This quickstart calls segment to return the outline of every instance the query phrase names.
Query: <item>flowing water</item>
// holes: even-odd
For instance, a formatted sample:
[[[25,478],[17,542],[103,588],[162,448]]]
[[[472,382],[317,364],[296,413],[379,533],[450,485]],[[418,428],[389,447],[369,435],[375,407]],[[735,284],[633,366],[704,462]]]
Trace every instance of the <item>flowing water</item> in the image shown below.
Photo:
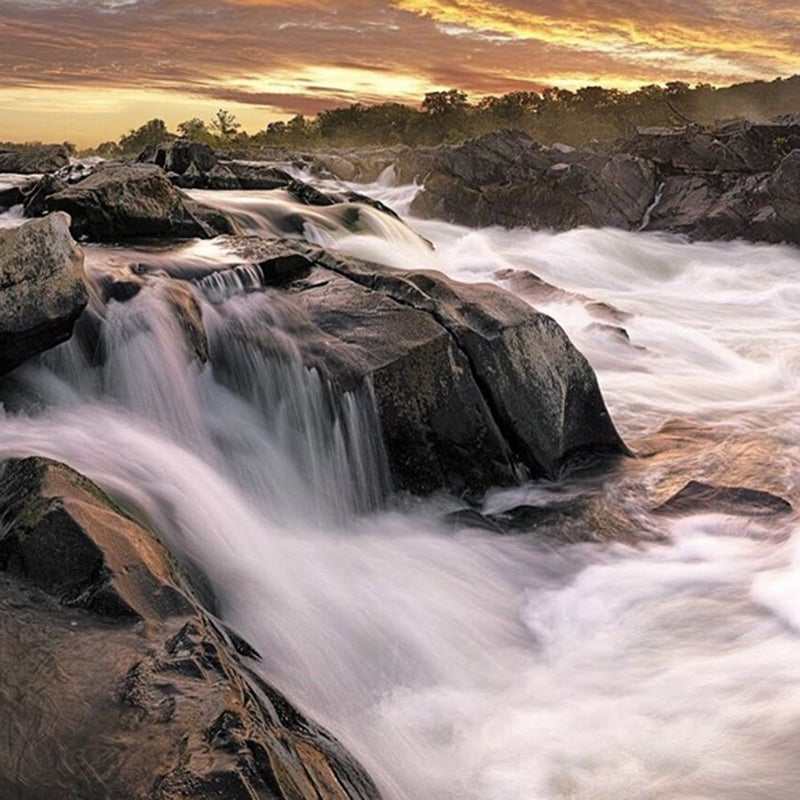
[[[651,516],[635,491],[627,502],[667,541],[635,547],[607,541],[558,546],[533,534],[508,536],[445,528],[438,519],[458,501],[439,496],[426,502],[386,499],[387,479],[368,385],[335,399],[317,373],[304,367],[283,331],[288,323],[244,275],[201,279],[211,269],[236,263],[211,243],[142,251],[88,247],[87,264],[92,279],[144,262],[154,279],[132,301],[96,303],[102,359],[73,340],[18,371],[3,383],[0,455],[39,453],[67,461],[148,518],[177,554],[209,577],[218,613],[261,652],[263,675],[327,727],[361,760],[389,800],[792,800],[800,793],[800,573],[797,518],[747,519],[707,513],[676,519]],[[464,281],[494,281],[530,299],[529,272],[560,288],[535,304],[557,318],[596,368],[612,415],[630,442],[678,416],[706,424],[725,441],[747,436],[743,470],[796,502],[800,483],[800,251],[747,244],[690,244],[672,237],[584,229],[558,235],[494,229],[473,231],[439,222],[410,220],[412,230],[374,209],[301,207],[281,192],[195,193],[232,214],[244,232],[298,236],[396,267],[438,269]],[[176,265],[192,275],[210,340],[211,366],[196,361],[168,304],[168,285],[157,272]],[[231,335],[232,325],[267,329],[282,357],[270,360]],[[560,487],[545,485],[489,494],[487,512],[542,497]],[[405,214],[416,188],[377,185],[361,189]]]

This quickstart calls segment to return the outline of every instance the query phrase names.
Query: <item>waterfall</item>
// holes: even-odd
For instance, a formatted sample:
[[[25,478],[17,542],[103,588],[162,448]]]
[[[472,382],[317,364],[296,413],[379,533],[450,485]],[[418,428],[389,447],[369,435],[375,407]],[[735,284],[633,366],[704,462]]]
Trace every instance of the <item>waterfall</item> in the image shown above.
[[[129,275],[129,263],[139,263],[143,289],[127,302],[93,300],[96,326],[7,377],[1,386],[0,455],[39,453],[68,462],[151,523],[180,559],[203,572],[213,587],[220,615],[261,652],[263,676],[331,730],[369,771],[388,800],[685,800],[795,800],[800,779],[796,742],[800,727],[800,566],[796,515],[772,521],[703,513],[681,518],[659,517],[640,500],[646,481],[665,479],[678,462],[648,458],[597,509],[601,518],[622,506],[638,524],[665,539],[648,547],[596,541],[558,545],[533,533],[506,536],[444,525],[441,518],[461,501],[442,495],[420,500],[392,496],[369,381],[342,387],[304,358],[289,330],[298,323],[252,267],[243,267],[211,243],[193,243],[166,250],[87,247],[89,274],[98,287],[103,275]],[[361,206],[355,223],[337,206],[309,210],[281,192],[194,193],[232,214],[244,232],[299,237],[323,230],[338,251],[403,267],[437,269],[461,280],[495,282],[527,298],[525,276],[533,274],[564,291],[531,303],[557,318],[593,363],[614,419],[631,442],[678,417],[708,426],[712,450],[681,450],[681,470],[725,469],[741,436],[739,480],[769,479],[795,505],[800,494],[800,327],[800,254],[796,249],[740,243],[690,244],[680,238],[585,229],[562,234],[492,229],[473,231],[440,222],[397,219]],[[575,488],[537,484],[489,494],[483,510],[510,508]],[[360,190],[399,207],[413,189],[384,184]],[[185,276],[179,309],[164,270]],[[208,342],[191,337],[193,313],[201,313]]]

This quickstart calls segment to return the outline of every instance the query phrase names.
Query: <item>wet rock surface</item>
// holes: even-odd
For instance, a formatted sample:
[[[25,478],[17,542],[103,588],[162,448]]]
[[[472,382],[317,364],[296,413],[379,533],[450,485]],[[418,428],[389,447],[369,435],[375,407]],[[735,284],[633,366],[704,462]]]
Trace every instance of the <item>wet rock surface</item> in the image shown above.
[[[370,800],[379,796],[371,781],[334,738],[309,720],[254,672],[256,653],[232,636],[201,608],[177,566],[153,534],[121,510],[95,485],[65,465],[39,458],[7,461],[0,482],[0,503],[6,524],[0,544],[0,698],[5,722],[0,737],[0,796],[24,800],[59,797],[87,800],[204,800],[214,798],[321,800]]]
[[[764,491],[742,487],[718,486],[697,481],[691,481],[677,493],[655,509],[654,513],[665,514],[717,513],[751,516],[766,516],[791,513],[792,505],[786,500],[776,495]]]
[[[0,230],[0,374],[10,370],[32,357],[68,339],[78,318],[86,305],[88,296],[84,278],[83,254],[72,239],[69,230],[69,218],[63,214],[54,214],[45,219],[28,222],[21,227]]]
[[[272,358],[288,358],[297,350],[307,366],[315,368],[343,392],[370,382],[396,487],[424,494],[443,487],[455,492],[486,490],[489,486],[513,484],[527,476],[557,476],[573,458],[594,454],[597,458],[626,452],[603,403],[593,371],[553,320],[495,286],[458,284],[437,273],[404,271],[339,256],[306,243],[253,238],[225,238],[219,243],[250,260],[250,271],[243,274],[259,288],[276,283],[270,276],[285,265],[298,265],[297,273],[285,269],[281,289],[269,289],[257,329],[246,329],[236,320],[230,335]],[[225,275],[204,277],[203,285],[217,290]]]

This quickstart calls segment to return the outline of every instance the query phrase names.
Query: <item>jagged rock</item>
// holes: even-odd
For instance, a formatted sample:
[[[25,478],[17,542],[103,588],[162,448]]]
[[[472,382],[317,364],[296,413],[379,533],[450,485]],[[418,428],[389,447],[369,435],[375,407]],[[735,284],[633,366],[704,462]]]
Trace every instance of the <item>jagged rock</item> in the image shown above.
[[[67,188],[68,184],[56,175],[44,175],[29,191],[25,197],[23,203],[23,212],[26,217],[39,217],[45,215],[48,210],[46,201],[48,197]]]
[[[625,453],[625,448],[609,418],[591,368],[554,321],[496,286],[459,284],[435,273],[402,271],[337,256],[299,242],[268,242],[262,239],[243,239],[226,245],[267,269],[270,261],[300,253],[315,266],[309,275],[268,296],[269,311],[259,316],[259,325],[251,330],[231,321],[227,336],[247,347],[281,359],[299,351],[304,363],[319,370],[335,386],[348,391],[370,380],[396,487],[422,493],[445,487],[455,492],[481,492],[493,485],[509,485],[528,475],[556,475],[573,457],[583,454]],[[211,360],[223,381],[237,372],[230,353],[217,359]]]
[[[69,152],[63,145],[42,145],[40,146],[31,146],[13,150],[0,150],[0,173],[35,174],[53,172],[69,164],[70,157]]]
[[[221,797],[249,800],[378,800],[379,793],[363,770],[329,733],[308,719],[253,671],[255,651],[242,658],[227,631],[201,608],[172,558],[151,532],[123,512],[97,486],[63,464],[37,458],[8,462],[0,479],[0,510],[5,521],[0,547],[0,634],[4,724],[15,733],[0,750],[0,796],[21,800],[40,800],[45,797],[116,798],[120,800],[210,800]]]
[[[0,541],[0,569],[22,578],[68,605],[85,608],[102,616],[127,619],[157,618],[190,612],[190,604],[170,581],[163,554],[151,535],[116,507],[96,486],[64,466],[42,459],[32,458],[8,463],[3,474],[3,499],[2,514],[12,521]]]
[[[217,236],[236,233],[236,227],[229,217],[217,209],[202,204],[187,198],[182,201],[188,214],[193,218],[203,231],[204,237],[213,238]]]
[[[94,171],[88,178],[48,196],[44,202],[47,211],[66,211],[72,218],[71,230],[76,238],[85,238],[95,241],[109,241],[142,237],[168,236],[181,237],[207,237],[213,233],[193,217],[187,208],[183,197],[170,183],[161,169],[153,165],[141,164],[130,165],[114,164]]]
[[[54,214],[44,219],[29,222],[17,228],[0,229],[0,374],[9,371],[29,358],[68,339],[78,318],[86,305],[88,297],[84,279],[83,254],[69,234],[69,218],[63,214]]]
[[[335,177],[346,182],[370,183],[378,181],[389,171],[393,182],[399,185],[420,181],[433,169],[438,149],[433,147],[411,147],[403,145],[398,145],[391,147],[336,151],[325,153],[314,153],[312,157],[312,168],[315,173]]]
[[[139,156],[137,160],[141,162],[152,162],[166,171],[182,175],[192,168],[203,174],[212,169],[218,162],[217,155],[211,147],[205,144],[182,139],[162,143],[155,147],[152,152],[146,151]]]
[[[269,190],[288,186],[294,178],[282,169],[269,164],[253,162],[227,161],[221,164],[235,176],[239,184],[238,188],[246,190]]]
[[[742,487],[719,486],[695,481],[691,481],[678,492],[656,508],[653,513],[664,514],[676,514],[719,513],[759,517],[792,512],[792,505],[784,499],[769,492]]]
[[[583,225],[620,227],[630,230],[638,227],[655,193],[656,173],[652,164],[644,159],[624,154],[607,155],[584,150],[565,153],[558,149],[542,147],[520,131],[501,131],[486,135],[457,147],[440,149],[433,171],[424,181],[424,189],[412,202],[412,213],[476,227],[499,224],[508,227],[526,226],[564,230]]]
[[[634,139],[616,144],[618,150],[638,155],[656,163],[664,174],[711,173],[741,173],[750,174],[771,171],[783,153],[800,146],[800,125],[795,119],[765,123],[735,122],[715,130],[707,130],[698,126],[640,129]]]
[[[0,183],[0,210],[7,209],[17,205],[22,204],[26,196],[33,188],[37,182],[36,177],[21,179],[12,177],[3,179]]]

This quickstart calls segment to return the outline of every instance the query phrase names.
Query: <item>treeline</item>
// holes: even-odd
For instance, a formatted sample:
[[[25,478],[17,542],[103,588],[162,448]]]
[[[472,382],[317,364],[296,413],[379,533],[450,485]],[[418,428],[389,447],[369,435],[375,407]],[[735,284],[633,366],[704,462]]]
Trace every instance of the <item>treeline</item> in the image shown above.
[[[682,82],[646,86],[631,92],[592,86],[572,91],[552,87],[541,92],[519,91],[499,96],[489,96],[472,103],[466,93],[457,89],[427,93],[418,108],[398,103],[367,105],[358,103],[321,112],[315,118],[298,115],[289,120],[269,123],[263,131],[247,135],[233,115],[222,109],[208,122],[196,118],[180,123],[173,134],[162,120],[154,119],[122,136],[118,142],[104,142],[94,151],[103,156],[126,155],[139,152],[147,146],[178,136],[224,148],[235,149],[278,147],[293,149],[391,145],[395,144],[424,145],[459,142],[501,128],[522,129],[544,144],[560,142],[578,147],[596,140],[626,138],[641,126],[710,125],[723,120],[742,118],[757,120],[800,111],[800,76],[768,82],[758,81],[719,89],[705,83],[692,87]]]

